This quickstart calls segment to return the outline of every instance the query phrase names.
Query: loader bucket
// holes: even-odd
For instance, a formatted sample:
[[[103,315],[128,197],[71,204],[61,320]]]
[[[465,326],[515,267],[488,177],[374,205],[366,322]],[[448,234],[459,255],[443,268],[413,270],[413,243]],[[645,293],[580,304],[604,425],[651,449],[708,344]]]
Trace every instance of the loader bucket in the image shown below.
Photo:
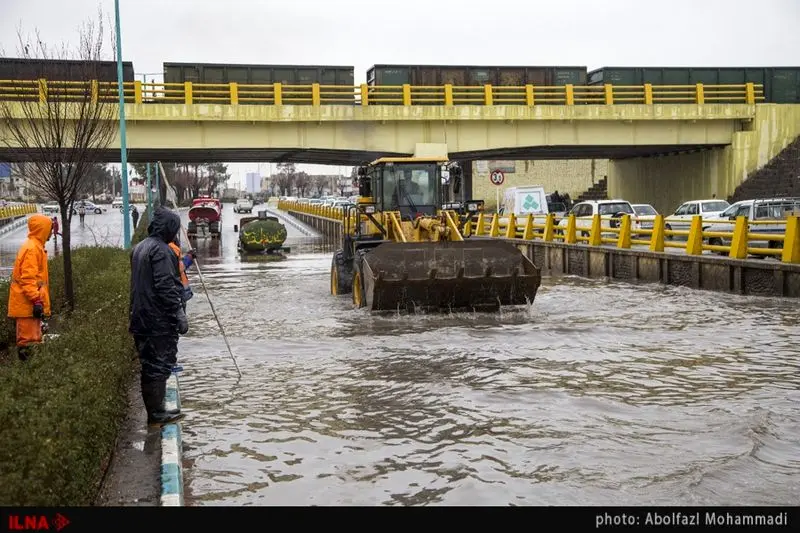
[[[471,239],[464,241],[385,243],[366,254],[361,268],[366,306],[369,310],[450,310],[454,311],[473,310],[486,311],[509,305],[521,305],[533,302],[541,281],[541,271],[512,244],[503,241],[484,239]]]

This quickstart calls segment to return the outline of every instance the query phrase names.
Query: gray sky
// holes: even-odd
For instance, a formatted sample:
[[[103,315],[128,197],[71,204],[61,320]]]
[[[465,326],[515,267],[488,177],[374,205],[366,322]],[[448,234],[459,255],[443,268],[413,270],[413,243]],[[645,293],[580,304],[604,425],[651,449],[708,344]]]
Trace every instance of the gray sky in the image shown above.
[[[551,0],[405,0],[398,2],[381,0],[120,0],[123,60],[132,61],[137,74],[161,72],[163,61],[274,64],[354,65],[356,83],[364,82],[367,68],[376,63],[498,65],[623,66],[794,66],[800,64],[800,0],[572,0],[568,3]],[[25,30],[39,29],[47,42],[75,41],[80,21],[95,16],[99,5],[113,23],[114,0],[0,0],[0,49],[10,56],[16,55],[16,32],[20,23]],[[257,164],[231,165],[234,180],[244,181],[244,173],[257,170]],[[329,172],[339,169],[308,165],[306,170]],[[269,167],[263,163],[260,170],[266,174]],[[113,39],[113,26],[108,34]]]

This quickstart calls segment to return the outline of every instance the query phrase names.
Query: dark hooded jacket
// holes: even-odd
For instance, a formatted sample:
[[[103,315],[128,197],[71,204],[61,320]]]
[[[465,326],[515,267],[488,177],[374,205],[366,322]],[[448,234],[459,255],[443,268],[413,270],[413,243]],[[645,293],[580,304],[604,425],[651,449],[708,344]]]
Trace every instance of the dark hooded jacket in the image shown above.
[[[149,236],[136,245],[131,256],[130,312],[129,330],[133,335],[152,336],[177,335],[178,313],[183,312],[182,301],[183,286],[178,273],[178,259],[167,244],[174,239],[180,228],[180,219],[178,215],[162,207],[158,207],[154,212],[152,220],[147,228]]]

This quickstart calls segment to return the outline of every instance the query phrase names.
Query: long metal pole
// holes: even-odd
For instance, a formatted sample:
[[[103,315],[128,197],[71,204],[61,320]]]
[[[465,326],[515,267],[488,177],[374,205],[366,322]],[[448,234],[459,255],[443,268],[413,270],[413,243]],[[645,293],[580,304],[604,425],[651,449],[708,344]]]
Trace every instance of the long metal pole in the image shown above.
[[[124,249],[130,248],[131,240],[131,223],[129,209],[127,156],[125,105],[123,77],[122,50],[119,0],[115,0],[115,18],[116,40],[117,69],[119,100],[120,141],[121,155],[122,193],[123,239],[123,245]]]
[[[160,187],[160,183],[159,170],[160,163],[158,163],[154,165],[155,167],[155,171],[156,193],[156,205],[159,206],[161,205]]]
[[[148,162],[146,165],[147,189],[147,195],[148,211],[152,217],[153,204],[153,200],[151,180],[151,164]]]

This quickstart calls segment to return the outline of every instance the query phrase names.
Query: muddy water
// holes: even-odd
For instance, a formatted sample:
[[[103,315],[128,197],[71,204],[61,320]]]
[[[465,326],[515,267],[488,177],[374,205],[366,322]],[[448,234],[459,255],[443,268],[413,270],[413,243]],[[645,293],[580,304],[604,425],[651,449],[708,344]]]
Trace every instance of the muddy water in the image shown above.
[[[181,342],[183,429],[186,500],[188,505],[683,504],[797,504],[800,499],[800,311],[796,301],[758,299],[675,288],[618,284],[572,278],[546,279],[532,308],[495,315],[428,316],[373,316],[351,309],[349,297],[329,296],[330,247],[290,226],[291,258],[282,262],[241,262],[236,256],[233,223],[239,218],[227,209],[222,246],[198,245],[203,277],[243,374],[240,382],[196,272],[192,277],[196,296],[189,304],[191,331]]]

